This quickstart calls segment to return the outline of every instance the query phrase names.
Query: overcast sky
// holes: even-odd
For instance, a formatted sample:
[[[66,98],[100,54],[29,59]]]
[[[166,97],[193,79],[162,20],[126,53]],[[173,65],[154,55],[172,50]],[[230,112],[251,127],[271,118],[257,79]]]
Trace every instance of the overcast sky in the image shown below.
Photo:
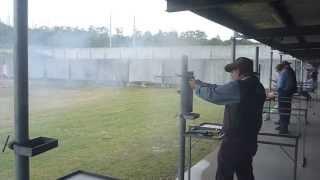
[[[113,33],[115,28],[122,28],[125,34],[130,35],[133,30],[133,19],[136,18],[136,28],[141,31],[146,31],[148,30],[154,33],[160,29],[164,31],[176,31],[180,32],[190,30],[196,30],[198,29],[206,32],[209,37],[214,37],[218,35],[223,39],[229,39],[232,34],[232,31],[217,24],[209,21],[188,11],[175,13],[170,13],[166,12],[166,0],[29,0],[29,24],[31,27],[44,25],[51,26],[75,26],[87,28],[91,25],[96,26],[106,26],[109,22],[109,17],[111,14],[112,20],[112,25]],[[12,24],[13,4],[13,0],[0,0],[0,17],[3,22]]]

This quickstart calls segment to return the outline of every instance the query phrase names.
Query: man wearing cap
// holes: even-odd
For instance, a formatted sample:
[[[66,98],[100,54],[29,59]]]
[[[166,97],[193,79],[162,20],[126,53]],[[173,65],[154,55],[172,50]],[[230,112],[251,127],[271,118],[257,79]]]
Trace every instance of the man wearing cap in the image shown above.
[[[224,134],[218,155],[218,166],[216,176],[216,180],[233,180],[233,175],[236,174],[239,180],[254,180],[252,165],[252,161],[257,149],[257,136],[262,123],[262,117],[263,105],[266,97],[265,90],[263,86],[253,72],[253,60],[244,57],[240,57],[234,62],[225,66],[225,70],[231,73],[232,81],[223,85],[210,84],[195,80],[190,81],[190,85],[195,91],[196,95],[205,100],[218,105],[225,105],[225,110],[224,114],[223,127]]]
[[[288,61],[284,61],[280,64],[283,68],[279,71],[279,74],[277,83],[278,103],[280,116],[278,125],[279,124],[280,126],[276,128],[277,131],[278,129],[280,134],[286,134],[290,131],[288,131],[288,127],[290,120],[291,106],[292,96],[297,90],[297,85],[296,76],[294,71],[291,67],[289,62]]]

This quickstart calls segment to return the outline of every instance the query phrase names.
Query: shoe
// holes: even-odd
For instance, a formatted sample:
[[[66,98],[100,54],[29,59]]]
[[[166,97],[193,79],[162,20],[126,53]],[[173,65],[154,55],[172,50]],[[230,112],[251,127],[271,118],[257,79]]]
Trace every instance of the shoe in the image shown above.
[[[279,125],[280,123],[281,122],[277,121],[273,123],[276,125]]]

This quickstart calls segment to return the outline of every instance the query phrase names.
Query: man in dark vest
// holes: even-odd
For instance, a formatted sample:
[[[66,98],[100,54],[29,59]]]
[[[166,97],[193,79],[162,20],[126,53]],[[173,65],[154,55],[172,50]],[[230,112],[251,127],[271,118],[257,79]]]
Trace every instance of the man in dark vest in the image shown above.
[[[297,92],[297,83],[295,71],[291,68],[290,63],[287,61],[283,61],[281,64],[283,67],[279,73],[279,75],[277,83],[278,103],[280,116],[279,119],[279,123],[275,123],[280,125],[276,129],[277,131],[278,129],[280,134],[287,134],[289,133],[288,128],[288,126],[290,122],[291,106],[292,98],[293,94]]]
[[[262,115],[264,102],[266,97],[265,90],[263,86],[253,72],[253,60],[244,57],[240,57],[234,62],[225,66],[225,70],[231,73],[232,81],[223,85],[210,84],[195,80],[190,81],[190,85],[195,91],[198,96],[203,99],[212,103],[220,105],[225,105],[223,128],[224,134],[218,155],[218,166],[216,176],[216,180],[232,180],[235,173],[239,180],[254,180],[252,161],[257,149],[257,136],[262,124]]]

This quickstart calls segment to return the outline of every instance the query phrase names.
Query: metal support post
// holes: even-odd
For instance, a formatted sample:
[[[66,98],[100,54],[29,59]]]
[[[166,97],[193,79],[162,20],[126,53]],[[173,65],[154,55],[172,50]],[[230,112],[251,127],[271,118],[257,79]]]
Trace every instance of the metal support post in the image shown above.
[[[270,57],[270,67],[269,71],[270,69],[269,74],[269,92],[271,92],[272,88],[272,82],[273,66],[273,51],[271,48]],[[265,120],[268,121],[266,120],[271,120],[270,116],[271,108],[271,99],[268,104],[268,112],[267,116]]]
[[[295,141],[296,145],[294,151],[294,172],[293,177],[294,175],[294,180],[298,179],[297,178],[297,171],[298,157],[299,140],[299,138],[296,138]]]
[[[271,92],[272,86],[272,81],[273,67],[273,50],[271,50],[270,55],[270,66],[269,81],[269,89]]]
[[[69,59],[68,62],[68,80],[70,81],[72,78],[72,70],[71,59]]]
[[[165,66],[164,61],[161,61],[161,87],[164,88],[166,83],[165,80]]]
[[[29,117],[28,88],[28,0],[14,0],[14,32],[15,36],[14,49],[14,105],[15,133],[15,142],[18,144],[26,144],[29,140]],[[23,156],[16,153],[15,156],[16,178],[18,180],[30,180],[30,170],[29,157]]]
[[[192,138],[193,137],[189,136],[189,150],[188,154],[189,152],[188,158],[189,156],[188,161],[188,180],[191,180],[191,173],[192,159]]]
[[[186,121],[183,116],[183,114],[180,114],[179,134],[179,160],[178,175],[178,179],[180,180],[184,180],[184,176],[185,162],[185,135]]]
[[[303,127],[302,128],[302,153],[303,157],[302,162],[302,167],[305,168],[306,166],[307,161],[306,154],[306,140],[307,128],[306,130],[307,126],[306,128],[307,123],[306,123],[306,119],[305,120],[304,122],[302,122]],[[304,118],[305,118],[307,118],[307,116],[308,110],[307,112],[308,106],[308,101],[309,101],[307,98],[306,110],[304,111],[305,115]]]
[[[187,105],[191,103],[189,101],[188,103],[188,98],[186,98],[190,92],[188,91],[192,91],[191,87],[189,85],[188,80],[188,58],[187,56],[183,56],[182,61],[182,69],[181,80],[180,105],[180,115],[179,134],[179,141],[180,145],[179,150],[179,160],[178,179],[180,180],[184,180],[185,160],[185,138],[186,124],[186,120],[183,116],[187,113],[191,111],[190,110]]]
[[[300,76],[302,84],[303,86],[304,78],[304,70],[303,72],[304,64],[302,60],[300,62]]]
[[[232,38],[232,61],[234,62],[236,59],[236,38],[234,35]]]
[[[255,53],[255,69],[257,73],[261,73],[259,71],[259,48],[257,45]]]
[[[257,74],[259,79],[260,79],[261,74],[260,76],[259,60],[259,47],[257,46],[255,50],[255,70]]]

